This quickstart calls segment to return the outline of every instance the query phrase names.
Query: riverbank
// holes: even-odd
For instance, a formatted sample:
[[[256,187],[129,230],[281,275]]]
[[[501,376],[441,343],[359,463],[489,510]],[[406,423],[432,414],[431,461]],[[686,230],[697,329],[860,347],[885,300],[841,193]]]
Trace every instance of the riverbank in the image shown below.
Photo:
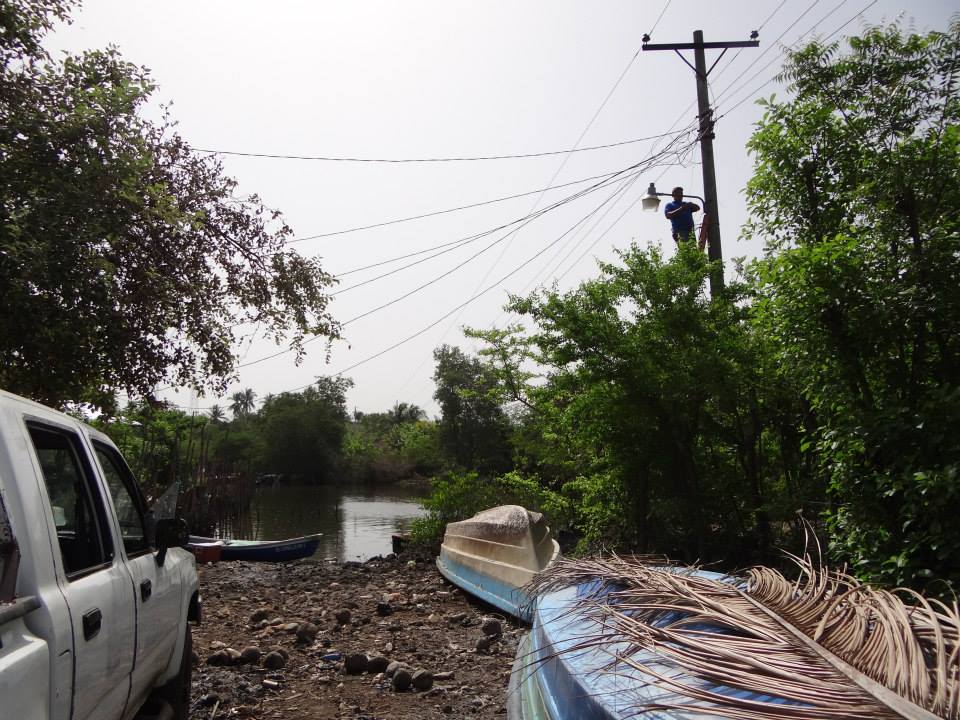
[[[289,720],[425,720],[429,718],[504,718],[507,685],[517,643],[526,628],[466,595],[440,578],[431,558],[390,557],[359,563],[300,562],[285,564],[221,563],[199,567],[205,619],[194,632],[193,720],[216,720],[220,718],[283,718]]]

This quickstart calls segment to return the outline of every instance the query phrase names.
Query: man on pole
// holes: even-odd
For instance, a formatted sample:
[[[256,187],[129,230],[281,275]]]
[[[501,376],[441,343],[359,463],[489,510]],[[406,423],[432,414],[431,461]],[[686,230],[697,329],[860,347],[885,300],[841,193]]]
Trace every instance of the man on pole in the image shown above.
[[[667,203],[664,209],[665,217],[671,221],[673,239],[678,243],[692,239],[694,227],[693,213],[699,211],[700,207],[695,203],[683,201],[683,187],[675,187],[672,192],[673,201]]]

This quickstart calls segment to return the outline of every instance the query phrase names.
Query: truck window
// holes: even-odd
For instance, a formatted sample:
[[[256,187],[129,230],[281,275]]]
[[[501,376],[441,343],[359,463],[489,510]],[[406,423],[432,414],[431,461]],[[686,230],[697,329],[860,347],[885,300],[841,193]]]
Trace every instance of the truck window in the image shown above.
[[[133,477],[125,463],[118,453],[110,447],[95,441],[94,448],[112,497],[120,525],[122,540],[128,556],[132,556],[150,550],[150,539],[145,522],[139,495]]]
[[[113,548],[107,528],[103,502],[93,483],[93,476],[78,437],[69,431],[31,424],[28,428],[42,472],[47,493],[54,512],[57,536],[63,563],[68,580],[81,576],[109,562],[113,556]]]

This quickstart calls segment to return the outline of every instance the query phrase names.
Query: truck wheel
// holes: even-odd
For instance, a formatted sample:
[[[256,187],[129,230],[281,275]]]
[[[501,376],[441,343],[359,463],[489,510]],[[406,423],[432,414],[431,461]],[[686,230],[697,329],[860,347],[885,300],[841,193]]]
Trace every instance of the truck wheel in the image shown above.
[[[192,631],[189,623],[186,627],[183,651],[177,676],[158,691],[158,696],[169,704],[173,710],[175,720],[189,720],[191,700],[192,666]]]

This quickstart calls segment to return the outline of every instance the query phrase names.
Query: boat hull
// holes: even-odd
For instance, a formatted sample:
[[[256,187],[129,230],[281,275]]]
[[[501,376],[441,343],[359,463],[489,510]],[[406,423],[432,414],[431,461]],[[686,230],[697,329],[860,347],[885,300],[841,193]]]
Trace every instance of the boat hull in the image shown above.
[[[517,618],[529,622],[531,617],[530,600],[522,589],[537,573],[545,568],[559,556],[559,546],[550,534],[549,529],[540,513],[531,513],[519,506],[504,506],[479,513],[469,520],[448,524],[437,562],[438,571],[447,579],[467,592]]]
[[[320,545],[321,534],[307,536],[282,540],[268,541],[223,540],[219,560],[224,561],[281,562],[305,558],[312,556]],[[206,538],[190,536],[190,546],[201,546],[215,541],[211,538]]]
[[[602,647],[582,647],[583,638],[609,635],[609,630],[587,615],[584,609],[583,598],[593,596],[594,582],[546,593],[536,598],[533,607],[532,629],[519,644],[508,688],[507,720],[624,720],[638,717],[638,707],[677,702],[678,696],[658,676],[691,682],[687,673],[658,653],[633,653],[632,657],[650,672],[627,663],[611,664],[620,652],[629,652],[630,644],[625,637],[621,643],[613,640]],[[780,697],[711,685],[712,690],[764,704],[783,705],[790,702]],[[641,714],[645,720],[716,718],[716,713],[696,713],[688,711],[649,710]],[[726,580],[721,574],[699,571],[703,575]]]

